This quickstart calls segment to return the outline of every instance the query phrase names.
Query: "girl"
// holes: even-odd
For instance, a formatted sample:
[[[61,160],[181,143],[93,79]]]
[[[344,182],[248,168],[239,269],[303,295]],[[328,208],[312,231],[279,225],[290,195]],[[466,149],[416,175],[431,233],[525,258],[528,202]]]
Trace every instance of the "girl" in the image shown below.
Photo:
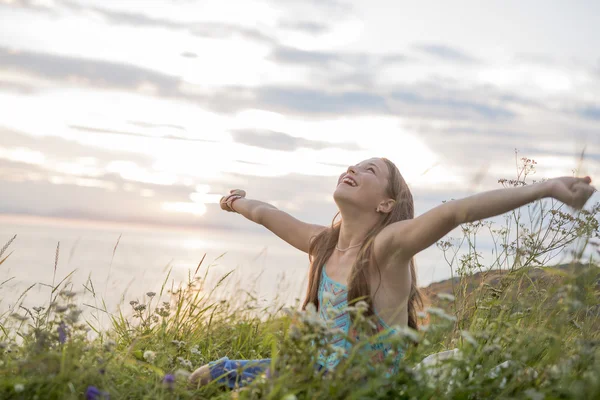
[[[400,327],[408,326],[417,330],[417,305],[422,306],[422,299],[417,286],[414,259],[416,254],[432,245],[461,224],[499,215],[541,198],[552,197],[580,210],[595,190],[589,178],[562,177],[523,187],[499,189],[444,203],[415,218],[413,200],[409,187],[394,163],[384,158],[372,158],[350,167],[339,177],[333,197],[339,209],[340,220],[328,227],[302,222],[269,204],[260,201],[246,199],[244,190],[233,190],[221,199],[221,209],[231,212],[236,212],[268,229],[285,241],[309,255],[310,264],[308,290],[302,309],[313,302],[323,320],[332,318],[322,310],[328,306],[340,310],[358,298],[366,298],[366,316],[374,316],[376,331],[387,330],[391,335]],[[233,387],[250,381],[269,366],[270,359],[254,360],[231,360],[224,357],[198,368],[190,377],[190,383],[200,386],[216,379]],[[351,331],[348,312],[340,312],[334,319],[335,326],[341,328],[350,337],[356,333]],[[317,368],[333,368],[340,361],[334,353],[330,357],[319,356]],[[375,361],[381,360],[391,348],[376,343],[370,347]],[[351,346],[346,339],[338,337],[331,344],[346,350]],[[400,351],[390,373],[394,373],[402,356]]]

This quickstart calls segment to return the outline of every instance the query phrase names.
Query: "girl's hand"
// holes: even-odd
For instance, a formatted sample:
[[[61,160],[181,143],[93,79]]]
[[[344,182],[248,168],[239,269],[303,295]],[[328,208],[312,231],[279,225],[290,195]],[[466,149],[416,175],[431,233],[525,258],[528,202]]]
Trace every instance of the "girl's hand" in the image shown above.
[[[235,211],[232,207],[232,205],[233,201],[240,198],[244,198],[246,196],[246,192],[244,190],[238,189],[232,189],[234,190],[230,190],[230,194],[226,196],[223,196],[220,201],[220,205],[221,209],[230,212],[235,212]]]
[[[597,189],[590,185],[591,181],[591,177],[587,176],[583,178],[567,177],[562,177],[551,179],[548,181],[550,189],[550,196],[576,209],[582,209],[587,201]]]

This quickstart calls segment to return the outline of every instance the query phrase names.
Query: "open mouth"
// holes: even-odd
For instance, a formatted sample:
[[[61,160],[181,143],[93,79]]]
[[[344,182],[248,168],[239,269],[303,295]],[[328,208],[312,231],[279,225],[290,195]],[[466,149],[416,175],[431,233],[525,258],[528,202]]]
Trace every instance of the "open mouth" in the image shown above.
[[[342,183],[346,184],[353,187],[359,186],[358,185],[354,179],[348,176],[347,176],[342,179]]]

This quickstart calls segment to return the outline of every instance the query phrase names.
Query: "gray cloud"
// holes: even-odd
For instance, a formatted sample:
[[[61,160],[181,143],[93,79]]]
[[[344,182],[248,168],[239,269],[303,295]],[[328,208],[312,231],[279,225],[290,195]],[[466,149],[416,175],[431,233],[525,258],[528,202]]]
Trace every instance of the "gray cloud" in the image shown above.
[[[349,91],[338,93],[332,93],[320,90],[296,88],[268,87],[258,88],[258,98],[259,102],[275,110],[284,111],[294,113],[321,114],[357,113],[364,114],[388,114],[389,110],[383,97],[377,94],[354,91]]]
[[[77,157],[91,157],[96,159],[101,163],[106,163],[114,160],[125,159],[132,161],[140,165],[152,165],[153,160],[151,157],[136,153],[135,154],[116,150],[104,150],[100,148],[79,144],[79,143],[54,136],[35,136],[9,129],[0,126],[0,135],[2,139],[1,145],[4,147],[21,147],[39,151],[50,157],[54,157],[62,159],[71,159]]]
[[[478,62],[475,58],[459,50],[449,46],[441,44],[436,44],[433,43],[429,44],[420,44],[414,45],[414,48],[428,54],[448,61],[464,63],[469,63]]]
[[[77,79],[78,83],[84,86],[106,87],[135,90],[143,84],[148,83],[156,86],[162,95],[176,94],[180,82],[179,78],[148,69],[130,65],[98,60],[86,59],[28,51],[13,50],[0,46],[0,68],[16,70],[52,80],[66,81]]]
[[[581,116],[585,118],[596,120],[600,120],[600,107],[593,106],[589,106],[579,110],[578,113]]]
[[[283,22],[279,24],[279,27],[285,29],[301,31],[315,35],[321,34],[329,31],[329,27],[323,24],[318,23],[309,21],[289,21],[287,22]]]
[[[184,131],[186,131],[185,127],[181,126],[182,125],[166,124],[160,124],[150,123],[142,121],[129,121],[127,122],[133,125],[145,128],[169,128]]]
[[[321,67],[333,67],[335,63],[340,63],[355,67],[358,71],[366,68],[377,68],[385,65],[397,63],[403,63],[411,60],[408,56],[401,54],[395,54],[379,55],[362,52],[332,52],[310,51],[284,46],[276,46],[272,52],[271,57],[274,61],[287,64],[303,64],[312,66],[317,65]]]
[[[294,137],[284,133],[272,131],[237,130],[231,132],[233,137],[236,142],[252,146],[275,150],[286,151],[293,151],[300,148],[307,148],[317,150],[327,148],[339,148],[353,151],[362,149],[358,145],[351,143],[333,143],[306,139],[302,138]]]
[[[147,139],[158,139],[175,140],[195,142],[215,142],[214,140],[210,140],[195,138],[172,135],[165,135],[157,136],[134,132],[123,131],[107,129],[91,127],[74,125],[70,125],[68,127],[76,130],[97,133],[102,133],[122,135],[140,137]]]
[[[0,79],[0,91],[17,93],[20,94],[31,94],[37,91],[37,88],[31,85],[24,83],[7,81]]]
[[[390,98],[398,102],[397,109],[405,115],[427,115],[431,117],[454,119],[462,119],[481,118],[493,120],[500,119],[510,119],[517,116],[514,112],[505,107],[495,105],[491,102],[487,102],[483,96],[473,96],[468,93],[446,95],[442,89],[436,93],[427,95],[420,91],[414,90],[396,90],[391,93]]]

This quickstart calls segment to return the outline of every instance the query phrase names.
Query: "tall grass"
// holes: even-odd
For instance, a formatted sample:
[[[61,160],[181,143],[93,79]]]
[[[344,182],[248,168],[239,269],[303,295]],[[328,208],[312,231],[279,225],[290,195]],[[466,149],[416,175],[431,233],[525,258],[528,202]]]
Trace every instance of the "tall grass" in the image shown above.
[[[318,318],[313,309],[298,313],[299,304],[294,308],[277,307],[273,312],[249,295],[242,302],[215,296],[215,290],[228,276],[211,288],[205,287],[206,273],[202,276],[203,259],[185,283],[168,287],[169,271],[159,293],[147,292],[143,300],[131,300],[112,313],[99,298],[92,307],[97,315],[82,321],[82,309],[67,277],[49,286],[49,303],[29,309],[18,304],[0,317],[0,398],[47,399],[106,398],[205,398],[334,399],[527,398],[531,399],[600,398],[600,273],[591,251],[597,245],[599,204],[574,214],[552,201],[539,201],[507,215],[503,227],[485,221],[462,225],[462,238],[448,238],[438,243],[454,275],[447,292],[435,295],[420,316],[419,331],[397,326],[399,334],[387,339],[406,351],[398,375],[385,377],[393,355],[381,363],[372,363],[360,349],[366,342],[356,342],[348,358],[333,370],[317,372],[312,365],[319,349],[334,353],[326,340],[338,332]],[[270,375],[262,374],[243,391],[229,391],[215,382],[200,388],[189,388],[187,378],[194,368],[224,356],[234,359],[272,358]],[[493,257],[486,265],[476,243],[485,228],[494,243]],[[524,185],[536,162],[524,158],[516,181],[499,180],[502,185]],[[427,355],[458,348],[453,357],[431,364],[421,362]],[[360,330],[367,329],[370,322],[359,305],[350,309]],[[100,329],[96,324],[100,313],[110,317],[110,329]],[[88,279],[82,289],[97,298],[96,286]],[[5,254],[15,237],[0,250],[0,264],[11,261]],[[91,328],[98,332],[92,340],[88,334]]]

